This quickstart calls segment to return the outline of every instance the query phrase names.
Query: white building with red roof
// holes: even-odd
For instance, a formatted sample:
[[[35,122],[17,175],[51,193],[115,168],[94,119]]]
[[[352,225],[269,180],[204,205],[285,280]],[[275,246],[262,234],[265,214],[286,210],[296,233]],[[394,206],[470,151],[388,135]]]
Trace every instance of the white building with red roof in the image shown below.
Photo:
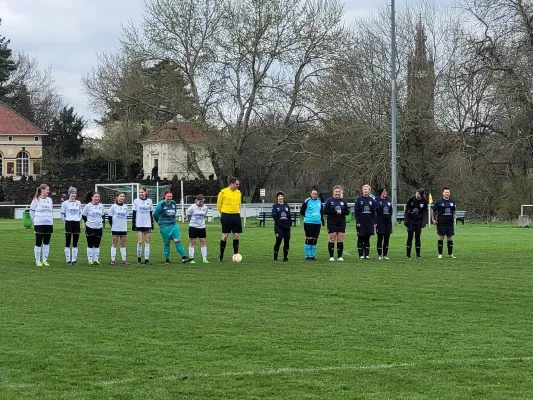
[[[36,176],[41,174],[42,158],[43,153],[42,140],[46,133],[41,129],[17,113],[11,108],[0,101],[0,176],[12,176],[16,179],[25,176]]]
[[[143,138],[140,142],[143,148],[143,163],[144,177],[150,176],[152,178],[158,176],[162,179],[172,179],[175,174],[180,179],[193,179],[199,176],[191,169],[191,157],[190,153],[193,151],[199,168],[206,178],[210,175],[215,176],[215,172],[208,153],[206,143],[206,138],[203,132],[199,126],[186,120],[183,117],[179,116],[174,119],[164,124],[154,131]]]

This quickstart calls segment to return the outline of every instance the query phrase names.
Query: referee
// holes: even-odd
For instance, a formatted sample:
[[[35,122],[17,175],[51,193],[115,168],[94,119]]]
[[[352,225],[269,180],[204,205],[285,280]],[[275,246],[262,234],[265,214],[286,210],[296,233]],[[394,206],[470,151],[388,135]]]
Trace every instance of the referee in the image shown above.
[[[240,190],[238,189],[240,184],[239,179],[235,177],[231,177],[228,187],[221,190],[219,193],[217,201],[217,208],[221,216],[222,235],[220,243],[220,250],[219,261],[222,263],[226,246],[226,242],[229,234],[233,232],[233,248],[234,254],[238,254],[239,246],[239,234],[242,233],[242,228],[240,212],[242,197]]]

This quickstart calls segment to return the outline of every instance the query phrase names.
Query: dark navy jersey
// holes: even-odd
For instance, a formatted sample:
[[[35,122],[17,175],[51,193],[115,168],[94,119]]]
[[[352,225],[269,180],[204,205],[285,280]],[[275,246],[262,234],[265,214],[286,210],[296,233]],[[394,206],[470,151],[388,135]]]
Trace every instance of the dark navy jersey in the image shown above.
[[[375,223],[376,221],[376,200],[371,197],[360,196],[355,199],[354,212],[356,220],[358,224],[367,223],[371,220]]]
[[[391,199],[387,197],[384,199],[380,197],[375,198],[376,204],[376,209],[377,219],[378,223],[383,222],[390,223],[392,216],[392,204]]]
[[[276,203],[272,207],[272,215],[276,225],[277,226],[284,229],[290,229],[291,225],[291,211],[289,205],[285,203],[283,204]]]
[[[332,197],[327,199],[325,203],[323,208],[323,212],[327,217],[329,222],[345,222],[346,218],[350,211],[347,203],[345,199],[340,198],[338,199]]]
[[[442,225],[450,226],[454,225],[454,216],[456,208],[456,204],[454,199],[450,197],[448,200],[441,198],[434,203],[433,210],[437,215],[437,224]]]
[[[408,201],[406,205],[405,211],[405,215],[406,219],[412,222],[421,222],[426,223],[428,215],[428,200],[424,197],[419,200],[413,195]]]

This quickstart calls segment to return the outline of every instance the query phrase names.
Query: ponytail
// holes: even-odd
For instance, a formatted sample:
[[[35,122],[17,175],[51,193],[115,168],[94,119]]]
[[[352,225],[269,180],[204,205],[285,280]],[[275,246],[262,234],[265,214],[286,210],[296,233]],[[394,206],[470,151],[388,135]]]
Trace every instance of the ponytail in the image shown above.
[[[38,200],[41,195],[41,192],[47,188],[50,187],[46,184],[42,184],[38,187],[37,188],[36,193],[34,198]]]

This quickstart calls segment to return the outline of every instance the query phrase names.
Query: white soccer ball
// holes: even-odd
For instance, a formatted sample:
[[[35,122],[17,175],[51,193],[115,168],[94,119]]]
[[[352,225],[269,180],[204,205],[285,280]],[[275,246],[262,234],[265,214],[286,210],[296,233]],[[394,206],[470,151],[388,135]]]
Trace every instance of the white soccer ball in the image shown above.
[[[232,258],[232,261],[238,263],[240,263],[242,260],[242,256],[239,254],[234,254]]]

